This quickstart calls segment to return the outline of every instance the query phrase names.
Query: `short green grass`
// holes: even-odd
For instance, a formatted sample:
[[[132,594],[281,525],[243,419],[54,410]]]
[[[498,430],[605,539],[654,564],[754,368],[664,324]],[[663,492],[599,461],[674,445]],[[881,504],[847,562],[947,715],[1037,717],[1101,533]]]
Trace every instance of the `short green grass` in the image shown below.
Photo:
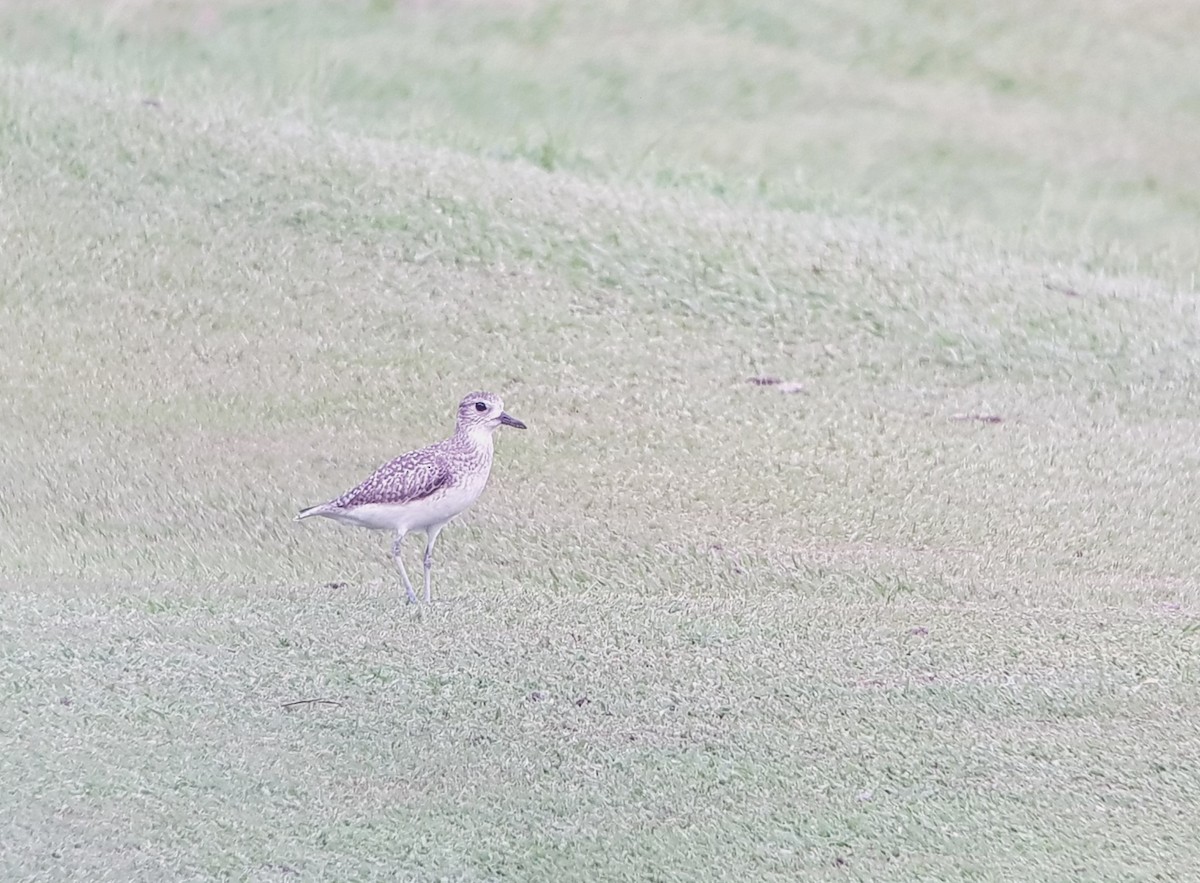
[[[1191,5],[1014,4],[992,13],[936,2],[906,4],[198,3],[0,7],[0,592],[0,875],[14,879],[1185,879],[1198,874],[1200,575],[1196,209],[1200,202],[1200,97]],[[531,430],[501,434],[490,492],[440,539],[432,608],[404,608],[382,536],[290,520],[296,508],[338,493],[388,456],[446,433],[456,398],[479,385],[497,390]],[[746,382],[765,374],[803,385],[796,394]]]

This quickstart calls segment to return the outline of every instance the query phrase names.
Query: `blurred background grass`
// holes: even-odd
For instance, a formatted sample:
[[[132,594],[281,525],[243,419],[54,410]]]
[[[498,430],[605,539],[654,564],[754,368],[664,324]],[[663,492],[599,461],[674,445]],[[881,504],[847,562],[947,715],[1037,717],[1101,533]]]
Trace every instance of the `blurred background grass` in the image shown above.
[[[490,879],[704,878],[1023,879],[1192,876],[1200,861],[1195,845],[1197,534],[1197,91],[1194,5],[869,3],[123,3],[8,4],[0,7],[0,587],[0,684],[13,715],[0,729],[3,877]],[[295,509],[343,490],[384,459],[446,433],[459,395],[492,386],[532,429],[501,436],[489,494],[440,540],[434,607],[404,610],[382,536],[290,522]],[[282,702],[315,696],[339,703],[285,712]],[[746,382],[762,374],[793,383],[794,394]]]
[[[711,192],[783,208],[876,214],[906,226],[972,232],[1024,250],[1125,270],[1152,268],[1189,281],[1197,261],[1193,224],[1200,204],[1197,151],[1200,86],[1181,72],[1200,68],[1197,10],[1189,3],[1163,3],[1146,10],[1117,2],[1012,3],[996,9],[947,2],[809,3],[690,0],[659,3],[167,3],[53,4],[4,19],[11,56],[111,77],[180,100],[231,87],[238,100],[365,135],[447,146],[501,159],[524,158],[542,167]]]

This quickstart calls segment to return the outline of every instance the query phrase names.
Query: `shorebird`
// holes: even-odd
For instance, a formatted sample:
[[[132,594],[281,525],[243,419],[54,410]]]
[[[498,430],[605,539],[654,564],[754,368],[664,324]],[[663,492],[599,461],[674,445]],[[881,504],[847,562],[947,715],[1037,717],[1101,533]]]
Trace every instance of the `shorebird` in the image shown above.
[[[441,442],[402,455],[381,466],[366,480],[334,500],[300,510],[297,521],[316,515],[354,526],[394,531],[396,535],[391,551],[410,603],[418,601],[400,555],[403,540],[409,532],[422,531],[427,535],[424,556],[424,601],[431,601],[431,573],[433,545],[442,528],[476,501],[487,484],[493,457],[493,433],[502,425],[525,430],[525,424],[505,412],[500,398],[488,392],[472,392],[458,404],[455,434]]]

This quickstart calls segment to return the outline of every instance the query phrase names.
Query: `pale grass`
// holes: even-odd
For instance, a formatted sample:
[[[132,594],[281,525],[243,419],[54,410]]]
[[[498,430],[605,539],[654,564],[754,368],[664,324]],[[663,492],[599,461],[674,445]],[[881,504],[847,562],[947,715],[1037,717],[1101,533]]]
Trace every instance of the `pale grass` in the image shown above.
[[[0,370],[6,397],[0,444],[0,681],[6,713],[0,725],[0,876],[16,879],[1184,879],[1198,874],[1195,695],[1200,678],[1196,298],[1187,281],[1193,263],[1197,112],[1182,77],[1196,50],[1173,36],[1183,5],[1130,19],[1117,5],[1019,5],[1003,15],[930,6],[904,16],[861,6],[750,9],[736,4],[553,6],[177,4],[2,9],[11,50],[0,68]],[[500,437],[492,485],[476,510],[442,534],[432,608],[405,609],[380,535],[290,522],[296,508],[339,491],[389,456],[444,435],[460,394],[493,387],[531,430]],[[630,84],[602,100],[588,59],[606,58]],[[801,384],[799,394],[746,382],[762,374]],[[392,81],[412,64],[422,88]],[[793,72],[774,93],[764,70]],[[915,73],[922,43],[942,47]]]

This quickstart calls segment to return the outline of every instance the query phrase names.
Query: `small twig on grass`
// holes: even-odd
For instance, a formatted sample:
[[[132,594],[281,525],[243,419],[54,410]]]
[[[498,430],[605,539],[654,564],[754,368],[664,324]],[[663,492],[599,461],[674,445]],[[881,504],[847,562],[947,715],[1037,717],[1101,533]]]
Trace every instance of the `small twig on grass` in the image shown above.
[[[1069,286],[1050,282],[1045,282],[1046,289],[1060,293],[1070,297],[1082,297],[1079,291]]]
[[[763,387],[768,386],[776,388],[779,391],[785,393],[796,393],[805,391],[803,384],[792,381],[785,381],[778,377],[767,375],[760,375],[748,378],[747,382],[752,385]]]
[[[992,414],[969,413],[967,414],[959,414],[951,415],[950,420],[958,422],[971,421],[976,421],[989,424],[998,424],[1004,421],[1000,415]]]
[[[325,704],[326,705],[340,706],[342,703],[336,700],[324,698],[310,698],[290,701],[282,704],[282,708],[289,709],[303,705]]]

